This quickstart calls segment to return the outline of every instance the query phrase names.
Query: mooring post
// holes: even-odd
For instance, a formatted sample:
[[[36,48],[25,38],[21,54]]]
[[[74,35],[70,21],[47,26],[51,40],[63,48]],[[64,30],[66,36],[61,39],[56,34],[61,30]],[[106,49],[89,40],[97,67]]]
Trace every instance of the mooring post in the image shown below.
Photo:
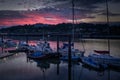
[[[59,63],[57,63],[57,75],[59,75]]]
[[[60,56],[59,49],[59,36],[57,36],[57,48],[58,58]]]
[[[28,45],[28,36],[26,34],[26,42]]]
[[[68,80],[71,80],[71,35],[67,36],[69,37],[69,42],[68,40],[69,45],[68,54]]]
[[[0,35],[2,36],[2,54],[4,51],[4,35]]]

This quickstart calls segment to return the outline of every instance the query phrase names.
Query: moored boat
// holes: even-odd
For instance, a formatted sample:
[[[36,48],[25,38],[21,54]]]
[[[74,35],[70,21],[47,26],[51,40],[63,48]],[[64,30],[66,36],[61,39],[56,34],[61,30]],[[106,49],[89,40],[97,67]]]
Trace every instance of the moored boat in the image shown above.
[[[79,61],[81,59],[79,58],[81,57],[72,55],[71,57],[71,61]],[[64,61],[68,61],[69,59],[68,55],[63,55],[65,56],[61,56],[60,59]]]
[[[95,61],[89,57],[84,57],[81,59],[83,64],[87,65],[95,69],[106,69],[108,66],[107,65],[102,63],[102,64],[99,63]]]
[[[120,58],[119,58],[105,54],[90,54],[89,57],[93,60],[97,61],[97,62],[106,64],[110,66],[116,67],[120,67]]]
[[[41,52],[39,51],[32,53],[28,53],[27,56],[28,58],[35,59],[43,59],[47,58],[47,56]]]
[[[94,50],[95,53],[102,54],[109,54],[109,51],[103,50]]]

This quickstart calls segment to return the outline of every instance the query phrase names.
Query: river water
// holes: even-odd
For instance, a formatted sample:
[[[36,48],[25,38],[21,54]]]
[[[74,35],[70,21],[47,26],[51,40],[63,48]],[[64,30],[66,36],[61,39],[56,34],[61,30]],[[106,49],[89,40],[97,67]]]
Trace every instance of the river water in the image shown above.
[[[0,80],[119,80],[120,78],[120,70],[112,68],[113,69],[108,69],[104,71],[98,71],[88,67],[84,66],[81,62],[73,63],[72,62],[71,72],[71,76],[68,76],[68,71],[69,73],[68,67],[68,63],[66,62],[54,59],[46,60],[31,60],[27,58],[25,53],[18,53],[13,56],[6,58],[0,60]],[[95,50],[107,50],[108,48],[107,40],[99,39],[87,39],[82,42],[81,41],[75,42],[75,48],[77,48],[81,50],[84,50],[85,48],[85,56],[86,56],[92,53],[94,49]],[[117,57],[120,57],[120,40],[110,40],[110,55]],[[50,45],[54,50],[56,47],[56,42],[54,41],[50,41]],[[35,42],[37,41],[29,41],[29,44],[35,45]],[[60,45],[62,45],[62,42],[60,42]]]

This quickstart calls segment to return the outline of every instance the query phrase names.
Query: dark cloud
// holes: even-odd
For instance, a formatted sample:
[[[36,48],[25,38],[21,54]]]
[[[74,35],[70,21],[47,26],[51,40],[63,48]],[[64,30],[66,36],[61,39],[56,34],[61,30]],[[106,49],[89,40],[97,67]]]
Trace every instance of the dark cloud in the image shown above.
[[[120,16],[120,13],[115,13],[109,12],[109,16],[116,17],[116,16]],[[106,12],[103,12],[98,15],[106,15]]]
[[[75,6],[83,8],[87,8],[92,9],[98,8],[97,4],[101,4],[106,2],[107,1],[105,0],[73,0],[75,5]],[[65,7],[63,6],[70,5],[68,6],[72,5],[72,0],[52,0],[56,2],[57,1],[62,2],[63,1],[67,1],[68,3],[64,5],[60,5],[62,6]],[[120,2],[120,0],[106,0],[109,2],[117,3]]]
[[[120,0],[109,0],[109,1],[117,3],[118,2],[120,2]]]
[[[0,3],[4,3],[6,1],[4,0],[0,0]]]
[[[25,18],[26,16],[20,12],[18,11],[13,11],[7,10],[4,10],[0,11],[0,19],[14,19]]]
[[[54,16],[61,17],[67,19],[72,19],[72,15],[73,17],[72,13],[72,9],[71,8],[65,9],[67,8],[58,9],[60,8],[43,8],[45,9],[35,10],[33,12],[38,14],[41,15],[42,14],[46,17],[50,17],[54,15]],[[91,18],[95,18],[95,16],[90,15],[94,13],[98,13],[100,12],[96,10],[96,11],[88,9],[75,9],[75,15],[73,15],[77,18],[75,19],[80,19]],[[45,14],[46,14],[46,15],[45,16]]]
[[[23,5],[23,3],[19,3],[21,2],[17,3],[19,5]]]
[[[18,0],[14,0],[12,3],[10,0],[8,0],[8,2],[5,0],[0,0],[0,3],[6,3],[6,5],[4,5],[1,7],[0,8],[1,9],[0,13],[0,17],[1,21],[3,19],[16,19],[14,20],[19,19],[23,20],[21,19],[25,18],[29,19],[27,20],[33,19],[33,21],[40,19],[42,18],[37,18],[41,16],[46,19],[51,20],[58,19],[60,18],[68,20],[72,20],[72,0],[20,0],[22,1]],[[75,16],[74,14],[76,20],[84,19],[88,19],[88,18],[92,20],[93,18],[97,18],[97,16],[104,15],[106,15],[106,9],[105,11],[106,7],[105,4],[106,0],[73,0],[74,2],[75,7],[74,8],[75,12]],[[108,0],[110,8],[113,9],[109,11],[113,11],[114,8],[110,4],[115,3],[116,3],[120,2],[120,0]],[[109,12],[109,15],[113,17],[116,16],[120,16],[120,14],[119,13],[117,8],[116,7],[116,12],[118,12],[118,13]],[[9,3],[10,1],[11,3],[11,4]],[[34,16],[38,15],[37,16],[37,17]],[[19,10],[24,10],[22,11]],[[14,7],[13,5],[14,3]]]
[[[75,5],[75,6],[85,8],[96,8],[98,6],[94,6],[99,3],[104,3],[106,1],[104,0],[73,0]],[[73,5],[72,4],[72,0],[52,0],[55,2],[69,2],[63,5],[61,5],[62,7],[70,5],[69,6]]]

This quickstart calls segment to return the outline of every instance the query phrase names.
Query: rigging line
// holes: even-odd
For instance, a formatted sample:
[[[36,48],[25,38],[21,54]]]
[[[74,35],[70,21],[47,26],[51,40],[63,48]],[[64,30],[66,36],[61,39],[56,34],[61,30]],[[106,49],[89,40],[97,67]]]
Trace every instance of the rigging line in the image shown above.
[[[80,41],[82,45],[83,52],[85,53],[85,45],[84,44],[85,40],[83,38],[82,40],[82,35],[80,33]],[[76,20],[76,25],[77,23],[77,18]]]
[[[84,42],[86,41],[82,40],[81,40],[83,48],[83,52],[85,53],[85,49]]]
[[[82,39],[82,35],[80,33],[80,41],[82,44],[83,51],[85,54],[85,48],[84,43],[86,41]],[[78,23],[77,18],[75,15],[74,20],[75,20],[74,22],[77,26]],[[74,16],[75,14],[76,16],[76,12],[74,10]]]
[[[110,35],[110,31],[109,22],[109,11],[108,4],[108,0],[106,0],[106,17],[108,30],[108,36]],[[110,43],[109,36],[108,38],[108,49],[110,55]]]

